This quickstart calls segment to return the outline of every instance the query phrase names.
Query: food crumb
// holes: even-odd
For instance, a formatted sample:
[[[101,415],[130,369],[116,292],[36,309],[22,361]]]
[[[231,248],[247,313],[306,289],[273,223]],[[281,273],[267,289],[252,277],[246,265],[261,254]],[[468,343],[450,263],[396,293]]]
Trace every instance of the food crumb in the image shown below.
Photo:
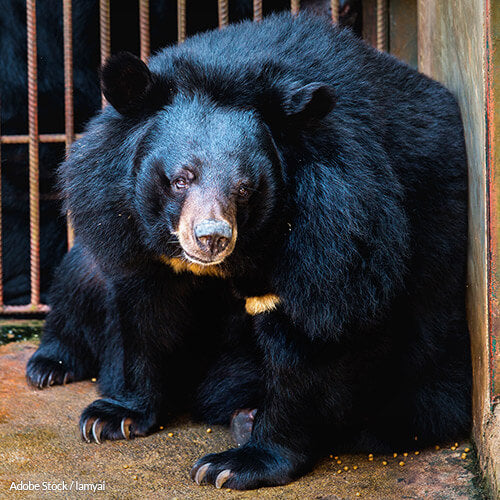
[[[97,380],[94,376],[92,379],[91,377],[91,382],[96,382]]]
[[[138,476],[136,475],[134,475],[132,476],[133,480],[137,480],[138,478]]]
[[[396,458],[397,457],[397,453],[393,453],[393,457]]]
[[[169,432],[168,435],[168,437],[173,437],[173,433],[171,432]]]
[[[342,473],[342,471],[340,468],[337,472],[338,474]]]
[[[123,465],[123,468],[126,469],[130,466],[128,465]]]
[[[453,451],[457,450],[456,449],[456,446],[452,446],[451,449]]]
[[[358,491],[356,494],[357,497],[360,497],[361,495]]]
[[[341,460],[337,460],[337,464],[341,465],[340,464],[343,462]]]
[[[353,470],[357,470],[358,468],[358,467],[356,464],[354,467],[353,465]]]
[[[405,462],[404,461],[400,461],[399,464],[399,466],[404,466],[405,464]]]
[[[385,467],[388,463],[387,461],[382,461],[382,463]]]
[[[462,453],[461,455],[461,459],[463,460],[467,458],[467,454],[466,453]]]
[[[440,448],[440,446],[436,445],[435,448],[435,450],[439,450]]]
[[[163,430],[164,428],[164,426],[160,426],[159,429],[159,430]]]
[[[415,455],[419,455],[420,452],[419,451],[415,451]]]
[[[368,457],[369,462],[370,461],[373,461],[373,457]]]
[[[212,431],[211,427],[210,429],[209,427],[206,431],[207,433],[211,433]]]
[[[349,470],[349,467],[348,466],[344,466],[344,470],[347,471]]]
[[[466,453],[467,453],[471,450],[469,448],[465,448],[464,451]]]

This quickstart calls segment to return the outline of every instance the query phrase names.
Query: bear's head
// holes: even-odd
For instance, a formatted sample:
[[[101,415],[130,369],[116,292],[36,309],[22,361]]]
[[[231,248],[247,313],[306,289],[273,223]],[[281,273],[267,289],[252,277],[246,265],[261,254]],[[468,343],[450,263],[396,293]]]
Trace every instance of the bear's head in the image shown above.
[[[211,87],[210,75],[203,75],[205,88],[199,83],[190,88],[181,73],[169,81],[159,73],[151,72],[143,62],[129,54],[120,54],[111,58],[102,70],[103,93],[110,103],[125,119],[144,120],[147,126],[135,159],[135,207],[148,246],[157,254],[171,258],[176,257],[201,266],[217,266],[234,254],[238,254],[276,237],[277,228],[286,223],[283,214],[288,186],[288,173],[275,131],[279,120],[302,125],[323,118],[334,106],[333,92],[322,83],[296,84],[288,85],[285,92],[262,95],[246,91],[224,99],[219,90],[206,91]]]

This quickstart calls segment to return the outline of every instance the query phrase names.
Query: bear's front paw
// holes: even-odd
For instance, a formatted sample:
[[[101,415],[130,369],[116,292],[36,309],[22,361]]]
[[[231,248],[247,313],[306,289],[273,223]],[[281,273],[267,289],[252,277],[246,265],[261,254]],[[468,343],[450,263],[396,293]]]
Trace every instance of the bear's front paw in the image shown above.
[[[154,424],[154,416],[133,410],[121,405],[117,402],[107,399],[99,399],[90,404],[83,412],[80,419],[80,427],[82,438],[89,443],[93,440],[99,444],[104,440],[130,439],[137,436],[144,436],[150,431]]]
[[[250,443],[238,448],[219,453],[206,455],[197,462],[191,471],[191,478],[198,484],[207,483],[212,484],[219,488],[223,487],[241,490],[257,488],[267,486],[274,486],[287,484],[297,476],[294,472],[291,461],[283,457],[280,453],[269,448],[260,447]]]
[[[28,363],[26,373],[26,377],[29,384],[34,387],[40,389],[47,388],[53,385],[64,385],[69,382],[73,381],[73,375],[64,365],[61,361],[55,361],[49,358],[42,356],[33,356]]]

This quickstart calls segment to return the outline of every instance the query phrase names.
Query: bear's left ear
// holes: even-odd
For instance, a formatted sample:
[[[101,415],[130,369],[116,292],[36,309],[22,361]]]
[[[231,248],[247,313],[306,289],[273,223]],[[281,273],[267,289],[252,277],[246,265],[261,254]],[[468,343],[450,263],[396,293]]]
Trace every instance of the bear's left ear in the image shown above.
[[[314,82],[293,90],[288,95],[284,106],[286,115],[302,121],[319,120],[325,117],[334,108],[336,101],[336,97],[332,88],[325,84],[318,82]]]
[[[122,115],[131,115],[139,112],[146,102],[148,95],[151,93],[153,85],[153,78],[149,69],[143,61],[133,54],[127,52],[123,52],[112,56],[107,60],[101,70],[101,81],[103,94],[110,104]]]

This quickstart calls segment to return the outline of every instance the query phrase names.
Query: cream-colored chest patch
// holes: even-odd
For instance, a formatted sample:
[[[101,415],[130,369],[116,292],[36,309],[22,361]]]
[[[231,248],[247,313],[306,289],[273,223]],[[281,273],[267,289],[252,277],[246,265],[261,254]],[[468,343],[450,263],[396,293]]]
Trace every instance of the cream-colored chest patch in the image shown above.
[[[279,304],[281,300],[276,294],[265,294],[267,295],[251,297],[246,298],[245,308],[248,314],[255,315],[271,311],[275,309]]]
[[[198,264],[189,262],[185,260],[178,258],[172,258],[161,255],[160,260],[164,263],[168,265],[173,269],[175,273],[179,274],[183,272],[190,272],[196,275],[201,276],[209,276],[222,278],[226,278],[227,274],[220,266],[216,265],[209,266],[205,266]]]

